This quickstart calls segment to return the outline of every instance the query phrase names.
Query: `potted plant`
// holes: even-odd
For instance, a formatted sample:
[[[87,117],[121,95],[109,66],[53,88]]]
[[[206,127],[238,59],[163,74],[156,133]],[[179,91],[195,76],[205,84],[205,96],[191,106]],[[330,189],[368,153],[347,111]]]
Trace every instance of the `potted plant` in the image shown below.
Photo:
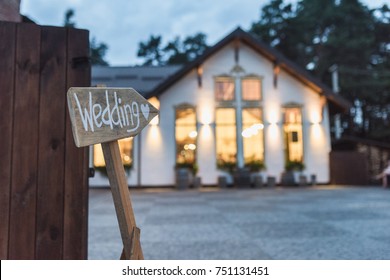
[[[283,186],[284,185],[297,185],[299,180],[299,176],[304,169],[305,169],[305,164],[301,161],[287,161],[285,164],[285,170],[282,174],[281,181]]]
[[[245,167],[249,169],[250,171],[254,173],[262,171],[266,169],[266,167],[263,161],[259,160],[252,160],[246,163],[245,162]]]
[[[228,161],[221,159],[217,161],[217,168],[224,171],[229,172],[227,173],[232,174],[237,165],[235,161]]]
[[[262,173],[266,168],[265,163],[261,160],[257,160],[253,159],[245,163],[245,168],[246,168],[250,171],[251,175],[251,181],[252,181],[255,188],[260,187],[263,185],[263,177],[264,177]]]
[[[229,160],[231,161],[220,159],[218,159],[217,162],[217,168],[228,173],[230,176],[234,176],[233,175],[235,168],[236,170],[237,164],[235,160]],[[228,184],[228,180],[227,176],[223,175],[219,176],[218,177],[218,186],[222,188],[226,188]]]
[[[184,189],[188,188],[192,184],[194,175],[198,172],[198,167],[196,163],[190,162],[179,162],[175,164],[176,176],[176,185],[178,189]]]

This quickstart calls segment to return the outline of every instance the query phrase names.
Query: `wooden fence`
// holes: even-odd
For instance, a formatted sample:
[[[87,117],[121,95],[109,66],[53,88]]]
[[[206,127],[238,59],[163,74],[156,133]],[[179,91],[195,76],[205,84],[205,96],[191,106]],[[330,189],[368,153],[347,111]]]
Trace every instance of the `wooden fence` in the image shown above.
[[[367,185],[370,181],[369,182],[368,162],[364,154],[356,151],[332,151],[330,154],[330,170],[331,184],[350,185]]]
[[[88,180],[88,150],[75,148],[66,103],[66,90],[72,86],[90,86],[89,46],[88,31],[69,28],[44,27],[33,24],[0,22],[0,259],[87,259]]]

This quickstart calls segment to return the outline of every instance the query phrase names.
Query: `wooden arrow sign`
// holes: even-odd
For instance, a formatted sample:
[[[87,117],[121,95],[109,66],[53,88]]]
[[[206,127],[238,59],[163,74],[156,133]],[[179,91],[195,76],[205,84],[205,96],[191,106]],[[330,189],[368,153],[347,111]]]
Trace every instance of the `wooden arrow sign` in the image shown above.
[[[68,104],[75,143],[77,147],[81,147],[110,141],[137,135],[154,117],[158,115],[159,111],[137,92],[132,88],[113,88],[73,87],[68,90],[67,94]]]
[[[143,253],[140,241],[140,230],[136,225],[134,213],[132,206],[126,178],[121,158],[117,139],[134,136],[138,134],[154,117],[158,115],[158,110],[132,88],[107,88],[99,87],[97,88],[70,88],[67,93],[68,105],[72,126],[73,134],[76,146],[81,147],[101,143],[106,164],[107,172],[111,188],[119,226],[123,244],[123,248],[121,259],[143,259]]]

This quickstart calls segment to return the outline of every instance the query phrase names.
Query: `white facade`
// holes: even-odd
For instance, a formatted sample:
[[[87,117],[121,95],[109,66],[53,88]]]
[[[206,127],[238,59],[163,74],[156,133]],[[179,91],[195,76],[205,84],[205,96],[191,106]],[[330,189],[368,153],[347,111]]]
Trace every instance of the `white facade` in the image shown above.
[[[215,109],[217,105],[215,98],[215,78],[224,75],[231,75],[235,77],[250,75],[261,78],[262,96],[259,106],[262,110],[263,129],[264,161],[266,168],[265,172],[266,176],[274,176],[278,183],[284,169],[285,161],[283,127],[283,115],[282,108],[289,104],[300,105],[302,117],[303,151],[303,161],[306,167],[302,173],[308,177],[315,174],[318,183],[329,183],[330,128],[328,107],[326,99],[319,92],[292,75],[282,67],[278,68],[277,81],[275,85],[275,63],[271,61],[247,44],[239,44],[239,58],[237,58],[237,44],[232,41],[201,62],[201,72],[195,67],[175,82],[167,89],[159,94],[160,110],[159,125],[149,125],[134,139],[133,152],[133,167],[128,176],[128,182],[130,186],[171,186],[175,184],[176,145],[175,136],[175,108],[184,104],[191,105],[195,108],[197,125],[196,155],[199,171],[197,175],[201,178],[203,185],[217,185],[218,176],[228,174],[217,169],[216,146]],[[98,174],[90,180],[90,186],[108,185],[107,178]],[[241,67],[241,72],[232,71],[237,66]],[[199,74],[201,78],[201,86],[199,82]]]

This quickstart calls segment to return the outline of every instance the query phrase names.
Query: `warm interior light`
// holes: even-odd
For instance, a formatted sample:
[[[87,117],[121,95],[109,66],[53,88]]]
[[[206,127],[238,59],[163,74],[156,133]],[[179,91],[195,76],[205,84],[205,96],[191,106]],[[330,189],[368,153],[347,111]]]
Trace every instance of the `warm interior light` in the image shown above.
[[[195,150],[196,149],[196,145],[191,143],[191,144],[188,145],[188,149],[193,150]]]
[[[193,139],[197,137],[198,134],[197,131],[192,131],[189,133],[189,137]]]
[[[255,123],[257,124],[254,124],[250,127],[243,130],[242,132],[242,136],[245,138],[249,138],[253,136],[258,134],[260,129],[261,131],[264,127],[264,125],[260,123]]]

